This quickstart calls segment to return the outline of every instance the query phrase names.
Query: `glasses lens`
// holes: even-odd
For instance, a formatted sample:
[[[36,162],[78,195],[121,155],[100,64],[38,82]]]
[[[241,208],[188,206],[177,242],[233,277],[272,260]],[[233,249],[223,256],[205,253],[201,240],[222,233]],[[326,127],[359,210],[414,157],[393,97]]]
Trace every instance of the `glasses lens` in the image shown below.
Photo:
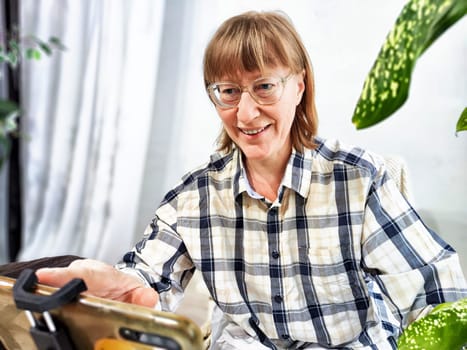
[[[280,80],[273,78],[263,78],[254,82],[251,90],[258,102],[264,104],[270,104],[276,102],[280,98],[281,90],[282,85],[280,84]]]
[[[210,89],[212,97],[214,98],[214,102],[222,106],[233,106],[237,105],[240,99],[242,93],[241,89],[238,85],[230,83],[219,83],[211,85]]]

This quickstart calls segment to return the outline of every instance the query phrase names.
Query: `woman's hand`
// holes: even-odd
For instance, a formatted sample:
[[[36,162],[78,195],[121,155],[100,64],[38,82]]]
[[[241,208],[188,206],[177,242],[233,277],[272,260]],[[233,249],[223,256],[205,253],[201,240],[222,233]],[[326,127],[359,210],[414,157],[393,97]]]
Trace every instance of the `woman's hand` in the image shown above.
[[[136,277],[119,271],[112,266],[97,260],[87,259],[80,259],[72,262],[68,267],[56,268],[43,268],[36,271],[38,282],[55,287],[61,287],[74,278],[79,278],[83,279],[87,286],[88,290],[83,294],[93,295],[99,297],[150,307],[154,307],[157,303],[159,299],[158,293],[153,289],[144,285],[142,281]]]

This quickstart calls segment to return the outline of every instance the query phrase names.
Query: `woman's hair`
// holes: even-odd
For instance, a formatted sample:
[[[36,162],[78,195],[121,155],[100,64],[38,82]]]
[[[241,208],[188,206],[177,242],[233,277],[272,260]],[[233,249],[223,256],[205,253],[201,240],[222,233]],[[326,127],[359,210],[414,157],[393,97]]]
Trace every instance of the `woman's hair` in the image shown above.
[[[206,86],[226,76],[235,76],[242,72],[263,71],[268,67],[281,65],[290,68],[292,73],[297,74],[304,72],[305,91],[299,104],[296,109],[295,118],[291,128],[292,146],[299,152],[303,152],[303,147],[315,149],[314,136],[316,135],[318,122],[314,98],[314,78],[311,63],[306,50],[299,35],[288,18],[282,12],[257,12],[251,11],[233,17],[225,21],[214,34],[206,49],[204,57],[204,81]],[[223,128],[217,140],[218,151],[230,151],[233,146],[233,142]]]

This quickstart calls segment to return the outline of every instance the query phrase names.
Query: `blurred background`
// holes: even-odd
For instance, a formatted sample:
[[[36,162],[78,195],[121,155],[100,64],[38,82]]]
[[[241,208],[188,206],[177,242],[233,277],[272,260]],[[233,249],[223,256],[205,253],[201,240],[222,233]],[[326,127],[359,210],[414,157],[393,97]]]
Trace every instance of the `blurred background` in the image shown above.
[[[220,121],[204,90],[202,75],[202,60],[204,48],[216,28],[227,18],[247,10],[282,10],[288,14],[305,42],[315,69],[317,107],[320,120],[320,137],[339,139],[381,154],[401,157],[407,166],[412,203],[425,222],[460,252],[464,272],[467,269],[467,131],[455,136],[456,122],[467,101],[467,17],[463,18],[438,39],[420,58],[414,70],[409,99],[393,116],[377,125],[361,131],[355,130],[351,118],[365,79],[388,33],[406,2],[402,0],[291,0],[287,1],[263,0],[137,0],[20,0],[18,10],[21,34],[47,38],[56,35],[67,48],[37,60],[26,60],[20,63],[21,134],[19,152],[13,154],[10,163],[17,159],[20,172],[12,174],[11,164],[4,165],[0,171],[0,263],[61,254],[77,254],[114,263],[138,240],[166,191],[176,184],[184,173],[208,160],[220,127]],[[19,184],[20,195],[11,195],[12,180]],[[11,209],[11,203],[20,198],[20,209]]]

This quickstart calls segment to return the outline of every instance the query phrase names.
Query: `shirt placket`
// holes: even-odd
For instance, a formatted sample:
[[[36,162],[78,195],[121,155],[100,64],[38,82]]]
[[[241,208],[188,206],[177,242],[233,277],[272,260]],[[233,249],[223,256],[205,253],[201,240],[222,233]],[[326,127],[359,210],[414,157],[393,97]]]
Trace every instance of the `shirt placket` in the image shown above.
[[[289,334],[287,324],[287,317],[284,302],[282,275],[282,267],[280,263],[280,255],[279,244],[281,228],[279,213],[279,207],[272,205],[267,212],[267,224],[269,259],[269,269],[271,285],[271,301],[274,321],[277,333],[279,337],[285,340],[289,340]]]

